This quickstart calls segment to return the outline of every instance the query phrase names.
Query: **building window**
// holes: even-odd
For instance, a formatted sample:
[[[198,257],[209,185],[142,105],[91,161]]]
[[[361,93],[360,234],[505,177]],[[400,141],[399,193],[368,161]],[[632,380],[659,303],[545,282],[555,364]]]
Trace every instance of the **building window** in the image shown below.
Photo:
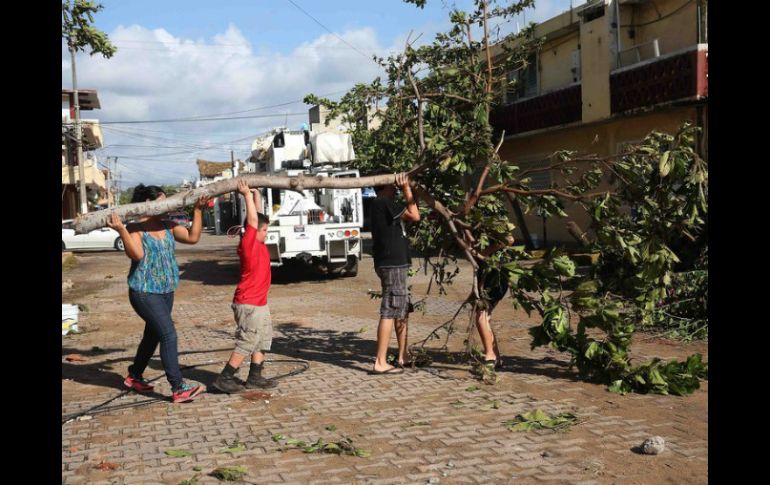
[[[507,72],[507,82],[510,83],[506,86],[505,97],[505,103],[510,104],[517,100],[538,95],[538,67],[537,63],[538,59],[536,53],[531,53],[527,59],[527,65],[528,66]],[[509,84],[515,80],[516,84]]]
[[[604,2],[594,7],[586,8],[582,13],[584,24],[594,20],[604,16],[605,12],[605,7]]]

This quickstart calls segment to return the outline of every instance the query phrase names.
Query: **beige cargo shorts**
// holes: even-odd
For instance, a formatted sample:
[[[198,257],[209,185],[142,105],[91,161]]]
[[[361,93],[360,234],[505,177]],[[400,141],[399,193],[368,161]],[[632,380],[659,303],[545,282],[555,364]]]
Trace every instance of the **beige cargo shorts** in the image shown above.
[[[236,342],[235,352],[247,356],[251,355],[254,351],[269,351],[271,347],[273,330],[270,312],[268,305],[260,306],[233,303],[232,306],[237,327],[235,338]]]

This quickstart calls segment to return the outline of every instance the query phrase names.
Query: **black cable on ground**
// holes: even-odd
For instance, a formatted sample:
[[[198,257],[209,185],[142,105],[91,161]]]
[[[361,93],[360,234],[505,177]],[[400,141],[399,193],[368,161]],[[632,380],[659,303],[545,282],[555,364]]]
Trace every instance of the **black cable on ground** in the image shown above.
[[[167,400],[167,396],[161,396],[130,403],[126,403],[108,407],[103,407],[111,402],[132,392],[132,389],[126,389],[115,396],[103,402],[85,410],[63,416],[62,421],[62,425],[67,423],[82,416],[100,414],[112,411],[138,407],[153,403]],[[267,361],[273,363],[281,362],[286,363],[296,363],[302,366],[284,374],[280,374],[269,379],[274,381],[296,375],[306,371],[310,365],[308,361],[293,359],[280,359]],[[204,362],[206,363],[193,364],[180,367],[181,370],[217,364],[217,362]],[[154,382],[166,374],[162,374],[146,382]]]

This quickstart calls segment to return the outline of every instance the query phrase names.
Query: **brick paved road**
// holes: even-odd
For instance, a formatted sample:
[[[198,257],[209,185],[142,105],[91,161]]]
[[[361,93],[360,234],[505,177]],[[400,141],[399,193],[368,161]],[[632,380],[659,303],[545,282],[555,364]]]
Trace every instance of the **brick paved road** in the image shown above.
[[[438,353],[433,368],[388,377],[368,375],[375,346],[378,301],[369,300],[365,290],[378,287],[370,258],[362,261],[358,278],[298,281],[289,275],[277,276],[269,297],[276,331],[269,373],[280,374],[299,368],[298,359],[310,363],[307,372],[283,379],[268,399],[253,400],[208,392],[192,402],[174,406],[166,399],[171,390],[163,377],[155,381],[157,392],[165,398],[140,407],[120,407],[148,399],[131,393],[107,404],[114,409],[62,425],[62,482],[68,484],[156,483],[177,484],[197,475],[199,485],[220,482],[207,474],[218,466],[241,464],[248,468],[247,483],[442,483],[707,483],[707,383],[693,396],[685,398],[650,395],[617,396],[599,386],[576,381],[563,356],[547,349],[530,351],[526,330],[532,323],[509,308],[496,310],[495,318],[508,324],[500,345],[507,363],[496,386],[485,385],[472,378],[464,366],[449,362]],[[63,362],[62,416],[85,410],[119,394],[121,378],[137,346],[142,325],[127,303],[125,277],[128,262],[120,253],[79,253],[79,266],[62,277],[74,281],[76,301],[89,306],[80,321],[87,333],[62,338],[63,354],[81,353],[88,362]],[[232,316],[229,305],[238,273],[233,240],[207,235],[199,246],[177,253],[184,274],[173,312],[178,327],[181,365],[198,365],[184,372],[187,378],[210,385],[232,349]],[[568,432],[508,432],[501,422],[536,408],[552,413],[574,411],[583,422]],[[354,444],[371,452],[369,458],[304,453],[296,449],[281,451],[271,437],[277,433],[303,440],[351,438]],[[416,314],[410,326],[410,342],[425,338],[431,330],[454,313],[464,296],[458,283],[448,297],[428,297],[424,315]],[[665,437],[668,449],[657,457],[638,455],[630,450],[652,434]],[[157,353],[146,374],[149,379],[163,375]],[[237,438],[247,449],[230,455],[221,451]],[[170,457],[164,452],[173,448],[191,452],[189,457]],[[415,289],[425,291],[427,278],[415,277]],[[96,469],[102,461],[118,465],[114,471]],[[690,350],[669,346],[677,357]],[[449,340],[458,349],[460,335]],[[458,324],[461,331],[468,322],[464,317]]]

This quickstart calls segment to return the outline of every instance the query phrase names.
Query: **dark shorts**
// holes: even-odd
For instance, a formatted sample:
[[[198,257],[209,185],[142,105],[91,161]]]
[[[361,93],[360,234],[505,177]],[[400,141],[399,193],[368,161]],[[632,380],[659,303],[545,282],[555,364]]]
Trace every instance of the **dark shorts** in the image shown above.
[[[491,313],[496,306],[506,295],[509,289],[509,284],[505,273],[494,272],[488,274],[485,278],[483,285],[485,299],[488,305],[487,311]]]
[[[402,267],[394,268],[387,267],[383,268],[375,268],[376,273],[380,277],[382,289],[382,300],[380,310],[380,317],[383,319],[403,319],[407,317],[409,306],[409,297],[407,287],[407,277],[408,267]]]

